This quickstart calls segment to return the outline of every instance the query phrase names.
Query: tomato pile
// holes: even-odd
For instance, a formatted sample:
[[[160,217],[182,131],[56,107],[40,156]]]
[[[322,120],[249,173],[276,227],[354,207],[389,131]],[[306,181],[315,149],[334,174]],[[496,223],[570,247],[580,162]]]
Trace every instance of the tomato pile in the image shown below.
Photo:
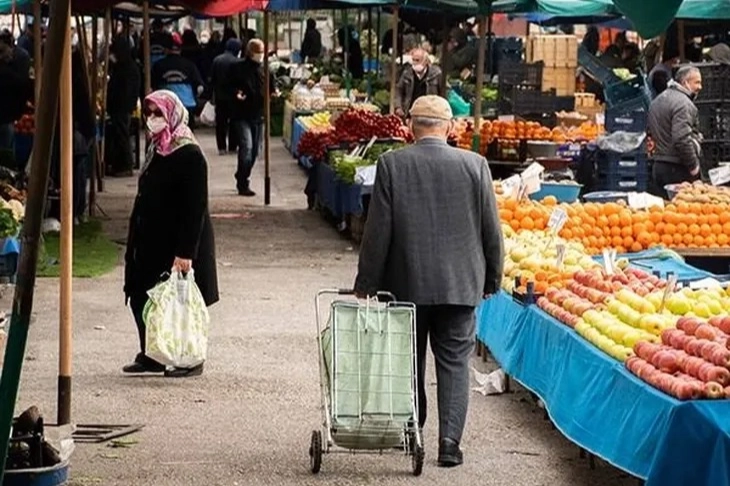
[[[367,109],[359,108],[350,108],[339,116],[332,127],[309,130],[302,135],[297,146],[297,151],[300,156],[305,156],[315,161],[323,161],[326,155],[327,147],[335,145],[356,143],[369,140],[373,137],[380,139],[398,138],[411,142],[413,138],[409,129],[403,125],[401,119],[395,115],[382,115]]]
[[[33,114],[24,114],[19,120],[15,122],[15,132],[19,134],[32,135],[35,131],[35,123]]]

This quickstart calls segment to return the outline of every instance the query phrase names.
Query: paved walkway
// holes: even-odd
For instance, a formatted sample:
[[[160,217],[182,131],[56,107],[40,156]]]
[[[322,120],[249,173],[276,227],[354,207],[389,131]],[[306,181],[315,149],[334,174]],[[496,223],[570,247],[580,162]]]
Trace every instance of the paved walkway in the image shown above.
[[[122,267],[104,278],[75,281],[73,417],[77,423],[145,424],[144,430],[131,437],[139,442],[128,448],[116,449],[103,445],[79,445],[73,459],[71,485],[137,486],[294,485],[322,484],[333,485],[473,485],[609,486],[635,484],[626,475],[601,462],[592,472],[573,446],[548,424],[523,391],[494,398],[473,394],[464,444],[465,466],[450,471],[436,468],[435,410],[431,413],[426,432],[427,459],[423,477],[415,479],[409,475],[410,463],[404,456],[326,455],[320,477],[312,477],[308,470],[308,447],[311,430],[320,424],[319,395],[313,305],[314,291],[322,287],[351,285],[356,268],[357,251],[314,213],[305,211],[304,176],[277,140],[272,142],[272,206],[264,208],[261,195],[249,200],[234,195],[234,156],[215,156],[213,136],[208,132],[200,135],[209,157],[212,213],[214,214],[222,301],[212,309],[210,358],[203,377],[184,380],[123,376],[119,369],[136,354],[136,333],[121,292]],[[52,422],[55,418],[57,362],[58,287],[56,280],[43,280],[38,284],[31,335],[18,409],[37,403]],[[105,228],[123,241],[136,180],[110,180],[98,203],[110,217]],[[257,164],[254,189],[263,194],[263,163]],[[435,403],[434,377],[429,373],[430,403]]]

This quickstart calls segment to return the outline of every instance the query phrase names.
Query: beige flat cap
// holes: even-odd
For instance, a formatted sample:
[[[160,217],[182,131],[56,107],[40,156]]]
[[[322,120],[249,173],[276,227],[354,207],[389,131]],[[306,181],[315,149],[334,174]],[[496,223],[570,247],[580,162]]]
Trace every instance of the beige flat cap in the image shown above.
[[[422,117],[446,120],[450,120],[454,117],[450,106],[447,100],[439,96],[433,95],[426,95],[416,99],[410,110],[410,117]]]

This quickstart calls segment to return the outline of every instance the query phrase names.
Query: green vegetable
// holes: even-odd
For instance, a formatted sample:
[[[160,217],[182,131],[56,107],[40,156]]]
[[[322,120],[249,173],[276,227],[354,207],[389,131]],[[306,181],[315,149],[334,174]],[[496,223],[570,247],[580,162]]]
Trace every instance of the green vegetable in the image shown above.
[[[357,168],[366,166],[375,165],[380,156],[389,151],[405,147],[404,143],[375,143],[364,156],[351,156],[343,151],[334,151],[330,153],[330,162],[338,179],[347,184],[354,184]]]

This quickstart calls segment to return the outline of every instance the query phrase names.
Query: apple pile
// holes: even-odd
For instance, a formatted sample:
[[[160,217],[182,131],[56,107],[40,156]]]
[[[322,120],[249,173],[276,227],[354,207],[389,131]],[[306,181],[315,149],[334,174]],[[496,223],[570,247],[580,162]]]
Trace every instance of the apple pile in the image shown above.
[[[730,295],[720,288],[714,288],[696,289],[684,288],[668,297],[665,306],[668,311],[677,316],[694,316],[702,318],[709,318],[713,316],[726,315],[730,312]],[[661,292],[656,298],[661,301]]]
[[[596,308],[596,304],[589,300],[579,296],[567,289],[559,289],[551,287],[546,292],[544,296],[540,297],[537,301],[537,306],[558,320],[572,328],[574,328],[582,316],[588,311]]]
[[[317,128],[304,132],[299,140],[297,147],[297,153],[299,156],[308,157],[314,162],[320,162],[324,161],[328,147],[336,145],[338,142],[335,130],[329,126],[324,128]]]
[[[378,138],[393,138],[404,139],[407,141],[412,141],[412,135],[408,127],[404,126],[401,118],[394,114],[384,115],[368,109],[354,107],[345,111],[338,116],[334,124],[338,139],[347,142],[357,142],[370,139],[374,136]]]
[[[26,135],[30,135],[34,134],[35,130],[35,124],[34,115],[31,113],[25,113],[19,120],[15,122],[15,133],[20,134]]]
[[[644,271],[630,267],[618,272],[610,275],[604,270],[600,268],[593,269],[589,271],[576,273],[574,280],[580,284],[600,291],[607,295],[617,292],[623,289],[627,289],[640,296],[645,296],[657,290],[666,287],[666,281]]]

